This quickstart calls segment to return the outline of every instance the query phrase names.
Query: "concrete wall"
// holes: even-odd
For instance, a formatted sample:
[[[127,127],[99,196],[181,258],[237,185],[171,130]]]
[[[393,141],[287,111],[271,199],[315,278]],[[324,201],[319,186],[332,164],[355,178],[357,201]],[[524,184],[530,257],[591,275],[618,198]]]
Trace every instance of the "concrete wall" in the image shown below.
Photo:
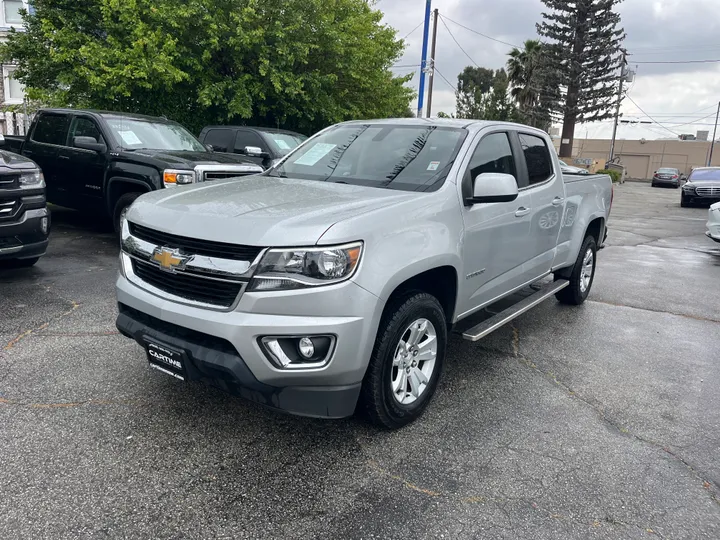
[[[649,179],[658,168],[665,167],[673,167],[679,169],[681,173],[689,174],[693,167],[706,166],[711,142],[706,141],[655,140],[651,141],[627,140],[617,140],[615,150],[615,155],[620,157],[622,164],[627,168],[627,177],[637,179]],[[585,158],[598,159],[603,163],[608,159],[610,148],[610,140],[600,139],[575,139],[572,158]],[[720,144],[716,144],[713,154],[713,166],[720,166]],[[560,144],[559,139],[554,141],[557,151]]]

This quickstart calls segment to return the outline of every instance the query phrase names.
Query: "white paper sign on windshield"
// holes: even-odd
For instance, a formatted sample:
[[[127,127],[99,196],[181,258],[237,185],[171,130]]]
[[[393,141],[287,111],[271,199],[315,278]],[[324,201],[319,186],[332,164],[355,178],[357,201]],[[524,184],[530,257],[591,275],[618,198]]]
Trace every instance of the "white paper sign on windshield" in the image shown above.
[[[318,143],[309,150],[301,157],[294,162],[298,165],[313,166],[335,148],[336,144]]]
[[[130,145],[141,145],[142,142],[133,131],[119,131],[119,134],[123,140],[125,144]]]
[[[285,140],[279,139],[274,139],[278,147],[282,150],[288,150],[292,149],[290,147]]]

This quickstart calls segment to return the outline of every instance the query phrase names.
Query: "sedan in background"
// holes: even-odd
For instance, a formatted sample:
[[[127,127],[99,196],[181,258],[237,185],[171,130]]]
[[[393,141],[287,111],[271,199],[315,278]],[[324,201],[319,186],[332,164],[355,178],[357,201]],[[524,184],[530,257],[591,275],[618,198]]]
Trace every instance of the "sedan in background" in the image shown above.
[[[563,174],[571,174],[588,175],[590,174],[588,170],[582,168],[571,166],[559,159],[561,170]]]
[[[681,179],[679,170],[675,168],[659,168],[654,174],[652,180],[652,187],[661,186],[671,186],[677,189],[680,187]]]
[[[681,203],[681,207],[688,207],[697,204],[708,205],[720,201],[720,167],[700,167],[693,170],[682,188]]]
[[[716,203],[711,206],[709,212],[709,216],[707,224],[708,231],[704,234],[716,242],[720,243],[720,203]]]

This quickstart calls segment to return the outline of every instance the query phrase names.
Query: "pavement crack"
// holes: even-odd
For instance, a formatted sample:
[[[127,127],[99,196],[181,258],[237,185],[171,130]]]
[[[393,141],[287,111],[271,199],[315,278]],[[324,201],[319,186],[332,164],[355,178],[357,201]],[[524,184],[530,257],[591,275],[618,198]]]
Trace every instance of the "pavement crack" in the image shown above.
[[[656,313],[667,314],[707,322],[720,323],[720,319],[717,319],[676,312],[651,308],[634,306],[599,300],[587,300],[588,302],[599,303],[616,307],[622,307],[630,309],[634,309]]]
[[[601,407],[576,392],[569,386],[557,378],[555,374],[542,369],[519,351],[519,330],[512,324],[513,334],[513,356],[523,365],[540,374],[546,379],[551,381],[563,389],[571,399],[576,399],[592,409],[601,421],[622,435],[632,438],[641,443],[654,447],[685,467],[691,472],[709,494],[713,502],[720,506],[720,488],[713,482],[708,480],[689,462],[669,447],[658,442],[633,432],[622,426],[617,422],[609,417]]]
[[[375,461],[371,461],[367,464],[376,471],[392,479],[402,483],[407,488],[431,497],[438,497],[442,495],[441,493],[420,487],[397,475],[395,475],[383,468]]]
[[[47,328],[54,322],[72,314],[75,311],[80,308],[80,304],[73,300],[66,300],[58,295],[59,298],[70,304],[69,309],[62,313],[52,318],[48,321],[34,328],[22,332],[17,336],[8,342],[2,349],[6,351],[11,349],[21,341],[31,335]],[[47,288],[48,292],[50,289],[48,286]]]

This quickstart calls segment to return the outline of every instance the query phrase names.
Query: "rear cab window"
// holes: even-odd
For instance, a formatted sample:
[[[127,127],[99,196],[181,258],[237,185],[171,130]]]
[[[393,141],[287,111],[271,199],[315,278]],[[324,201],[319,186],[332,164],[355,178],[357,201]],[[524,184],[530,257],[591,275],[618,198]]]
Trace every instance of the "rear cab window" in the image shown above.
[[[527,166],[529,178],[529,185],[531,186],[545,182],[552,177],[554,173],[550,151],[544,139],[538,136],[522,133],[518,134],[524,157]]]
[[[31,138],[32,142],[63,146],[66,144],[68,128],[68,115],[45,113],[40,116],[33,131]]]

